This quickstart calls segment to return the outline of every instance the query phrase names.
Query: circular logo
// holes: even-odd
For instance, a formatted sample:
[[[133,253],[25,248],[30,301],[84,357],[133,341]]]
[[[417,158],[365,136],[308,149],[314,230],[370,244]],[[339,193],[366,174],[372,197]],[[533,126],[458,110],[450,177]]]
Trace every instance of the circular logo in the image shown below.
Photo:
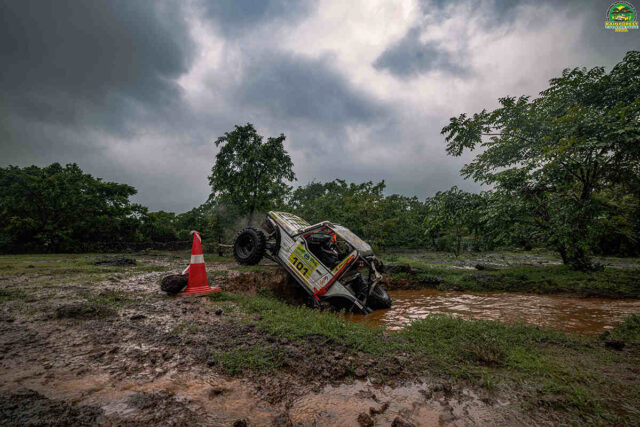
[[[613,30],[616,32],[621,32],[625,33],[631,30],[638,30],[638,25],[636,11],[632,4],[628,2],[616,2],[611,4],[607,11],[607,18],[605,22],[605,29]]]
[[[615,3],[611,5],[608,11],[608,18],[610,22],[635,22],[635,10],[633,6],[629,3]]]

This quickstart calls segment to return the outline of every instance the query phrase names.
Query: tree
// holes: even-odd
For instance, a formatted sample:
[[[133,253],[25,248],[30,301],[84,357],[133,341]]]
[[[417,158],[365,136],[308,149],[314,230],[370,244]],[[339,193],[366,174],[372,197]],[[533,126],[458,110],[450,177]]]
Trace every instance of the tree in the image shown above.
[[[593,267],[589,257],[597,237],[601,233],[603,208],[596,195],[611,186],[620,183],[637,189],[640,173],[640,52],[628,52],[624,59],[607,74],[603,68],[564,70],[562,77],[551,79],[549,88],[541,92],[539,98],[531,99],[527,96],[500,98],[500,107],[492,111],[483,110],[469,118],[465,113],[450,119],[450,123],[441,130],[446,135],[447,151],[450,155],[459,156],[465,151],[481,147],[481,152],[462,169],[463,176],[492,186],[506,199],[521,199],[532,214],[537,229],[549,245],[559,252],[564,262],[576,269],[587,270]]]
[[[30,250],[67,251],[75,252],[85,250],[97,242],[135,241],[139,222],[135,215],[140,210],[138,205],[131,204],[129,197],[135,194],[136,190],[129,185],[107,182],[83,173],[76,163],[63,166],[55,163],[42,168],[35,166],[21,168],[14,166],[0,168],[0,245],[12,246]]]
[[[377,183],[367,182],[356,184],[337,179],[326,183],[313,182],[295,189],[288,203],[288,209],[312,223],[328,220],[344,225],[366,240],[380,248],[389,247],[424,247],[423,233],[424,205],[415,197],[411,198],[399,195],[384,196],[385,181]]]
[[[424,221],[426,228],[426,234],[433,236],[438,234],[452,237],[454,241],[451,248],[457,257],[461,253],[463,238],[471,233],[476,226],[476,220],[478,216],[478,205],[480,202],[480,195],[465,192],[454,186],[447,191],[435,193],[437,194],[426,201],[426,217]]]
[[[285,150],[283,144],[286,137],[282,134],[277,138],[270,137],[263,143],[263,137],[258,134],[251,123],[244,126],[236,126],[232,132],[227,132],[215,141],[216,146],[222,146],[217,155],[209,181],[212,188],[212,197],[224,202],[238,207],[242,213],[248,213],[248,223],[251,224],[254,212],[267,210],[272,206],[283,202],[285,197],[292,188],[286,183],[295,180],[291,158]]]

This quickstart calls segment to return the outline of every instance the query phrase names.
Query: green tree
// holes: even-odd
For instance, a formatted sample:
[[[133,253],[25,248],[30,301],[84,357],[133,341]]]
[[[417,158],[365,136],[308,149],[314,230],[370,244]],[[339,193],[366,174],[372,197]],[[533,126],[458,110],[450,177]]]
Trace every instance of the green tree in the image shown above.
[[[155,242],[172,242],[178,240],[177,227],[177,219],[175,214],[171,212],[158,211],[148,213],[141,228],[144,236],[149,240]]]
[[[500,107],[492,111],[484,110],[469,117],[465,114],[450,119],[450,123],[441,132],[446,135],[447,151],[450,155],[459,156],[465,151],[481,147],[480,154],[462,169],[463,175],[493,186],[506,200],[518,198],[526,203],[526,207],[532,214],[536,228],[548,245],[556,249],[565,263],[582,270],[593,268],[589,256],[601,231],[603,208],[596,195],[615,183],[638,187],[640,155],[640,52],[630,52],[607,74],[602,66],[591,69],[579,68],[564,71],[561,77],[552,79],[549,87],[534,100],[526,96],[500,98]]]
[[[391,247],[423,247],[425,242],[423,236],[423,223],[425,212],[424,204],[415,197],[411,198],[399,195],[384,196],[385,185],[384,180],[378,183],[368,182],[357,184],[338,179],[327,183],[313,182],[295,189],[288,202],[288,209],[312,223],[328,220],[344,225],[362,237],[380,248]]]
[[[125,242],[135,240],[139,222],[136,214],[141,211],[140,206],[131,203],[129,198],[137,192],[132,186],[104,181],[83,172],[75,163],[64,166],[55,163],[42,168],[33,166],[23,168],[12,166],[0,169],[0,244],[16,246],[29,250],[68,251],[81,251],[87,249],[98,242]]]
[[[283,144],[286,137],[282,134],[277,138],[269,137],[265,143],[263,137],[258,134],[251,123],[244,126],[236,126],[233,131],[227,132],[216,140],[215,144],[222,147],[217,155],[209,181],[212,188],[212,196],[216,199],[239,208],[242,213],[248,214],[248,223],[251,224],[255,211],[268,211],[272,206],[283,203],[285,197],[292,188],[286,183],[295,180],[291,158],[285,150]]]
[[[463,238],[471,234],[474,229],[477,229],[478,207],[481,202],[480,195],[465,192],[454,186],[450,189],[446,191],[437,193],[426,201],[426,217],[424,221],[426,228],[426,234],[432,236],[443,235],[453,238],[453,245],[449,248],[458,256],[462,249]]]

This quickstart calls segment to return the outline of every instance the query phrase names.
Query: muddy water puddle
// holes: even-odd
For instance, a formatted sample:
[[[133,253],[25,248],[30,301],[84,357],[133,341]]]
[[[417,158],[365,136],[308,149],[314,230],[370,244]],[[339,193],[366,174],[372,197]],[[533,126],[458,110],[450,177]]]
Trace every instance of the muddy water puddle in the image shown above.
[[[564,331],[592,334],[596,334],[612,328],[630,314],[640,314],[640,300],[629,300],[594,298],[577,298],[558,295],[541,295],[510,293],[469,293],[450,291],[440,291],[434,289],[398,290],[389,292],[394,304],[390,309],[376,311],[368,316],[348,315],[350,319],[374,326],[384,326],[393,330],[401,329],[413,320],[424,318],[431,314],[448,314],[467,318],[497,320],[511,323],[522,321],[528,324],[542,326]]]

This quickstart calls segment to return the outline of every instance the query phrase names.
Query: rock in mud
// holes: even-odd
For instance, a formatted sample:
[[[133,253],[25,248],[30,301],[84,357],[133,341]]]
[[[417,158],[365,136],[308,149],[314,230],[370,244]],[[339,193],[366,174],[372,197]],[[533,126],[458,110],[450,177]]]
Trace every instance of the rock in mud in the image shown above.
[[[95,260],[90,263],[94,265],[105,266],[133,266],[137,265],[137,261],[135,259],[122,256],[115,256],[113,257],[103,257]]]
[[[393,421],[391,425],[393,427],[415,427],[415,425],[405,420],[401,417],[397,416]]]
[[[384,402],[381,406],[382,407],[378,408],[370,407],[369,412],[371,416],[377,415],[378,414],[382,414],[388,409],[389,405],[389,403],[388,402]]]
[[[358,422],[361,427],[369,427],[374,425],[374,421],[373,420],[368,414],[364,413],[360,413],[357,419]]]

